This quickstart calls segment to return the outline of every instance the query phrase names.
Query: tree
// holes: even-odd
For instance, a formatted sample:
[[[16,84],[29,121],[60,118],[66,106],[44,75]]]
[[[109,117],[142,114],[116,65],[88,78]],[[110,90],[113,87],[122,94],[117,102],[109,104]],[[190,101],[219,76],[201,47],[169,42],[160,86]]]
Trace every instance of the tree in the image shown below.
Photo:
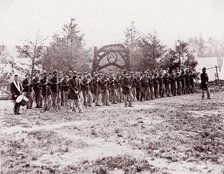
[[[8,60],[10,56],[8,52],[7,53],[7,49],[5,45],[0,45],[0,63],[5,63],[3,64],[8,63],[9,60]]]
[[[167,69],[171,72],[173,70],[177,69],[179,66],[179,58],[175,49],[170,49],[168,50],[167,50],[164,56],[160,61],[160,68],[165,69],[163,70],[167,70]]]
[[[84,44],[84,35],[79,32],[78,26],[79,25],[74,22],[73,18],[70,23],[71,24],[65,24],[63,27],[63,31],[61,37],[58,33],[53,36],[53,41],[51,42],[49,47],[47,47],[47,52],[43,60],[43,68],[48,71],[52,71],[56,69],[62,71],[67,71],[72,70],[85,71],[89,70],[90,58],[89,54],[89,50],[85,49]]]
[[[156,34],[151,34],[149,33],[148,35],[143,37],[141,42],[139,42],[139,46],[141,50],[143,57],[142,61],[141,62],[141,66],[143,69],[147,69],[152,70],[157,69],[159,66],[159,61],[165,52],[166,50],[164,45],[162,45]]]
[[[17,50],[19,54],[19,57],[30,58],[31,60],[31,78],[33,77],[34,73],[34,69],[35,65],[40,65],[42,61],[41,59],[43,58],[44,53],[44,49],[43,42],[45,41],[38,33],[35,40],[35,41],[26,40],[25,43],[25,45],[21,46],[16,46]]]
[[[169,70],[170,71],[183,68],[195,69],[197,62],[194,55],[190,50],[189,52],[188,43],[184,41],[178,40],[175,45],[174,49],[170,49],[166,52],[165,56],[161,59],[161,68],[166,69],[168,68]]]
[[[130,52],[130,56],[131,68],[133,70],[139,70],[141,67],[141,61],[143,57],[142,53],[139,47],[139,43],[141,39],[141,38],[137,29],[136,30],[135,22],[133,21],[131,21],[131,25],[127,28],[125,32],[125,36],[124,45],[128,48]]]

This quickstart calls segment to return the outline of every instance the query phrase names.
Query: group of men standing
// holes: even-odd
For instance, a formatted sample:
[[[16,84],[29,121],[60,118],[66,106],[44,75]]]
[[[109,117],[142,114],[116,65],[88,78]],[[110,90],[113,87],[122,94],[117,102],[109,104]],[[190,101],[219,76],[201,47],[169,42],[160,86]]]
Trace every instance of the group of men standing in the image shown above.
[[[193,93],[194,89],[194,81],[195,75],[192,71],[187,69],[170,73],[156,70],[153,72],[138,72],[120,71],[117,73],[93,72],[94,73],[87,72],[83,74],[75,71],[66,73],[55,71],[52,73],[47,74],[45,71],[41,73],[35,72],[34,78],[31,78],[30,74],[26,74],[25,78],[20,84],[17,77],[16,84],[15,82],[10,85],[12,89],[18,82],[20,91],[15,96],[23,93],[29,100],[27,104],[27,109],[31,109],[33,106],[33,102],[35,99],[36,108],[44,108],[44,110],[59,109],[62,107],[70,108],[75,111],[83,112],[83,107],[101,106],[102,105],[107,106],[121,102],[124,102],[125,107],[133,107],[133,101],[144,101],[162,97],[168,97],[173,96]],[[14,111],[15,115],[19,113],[17,105]],[[13,90],[12,93],[14,95]]]

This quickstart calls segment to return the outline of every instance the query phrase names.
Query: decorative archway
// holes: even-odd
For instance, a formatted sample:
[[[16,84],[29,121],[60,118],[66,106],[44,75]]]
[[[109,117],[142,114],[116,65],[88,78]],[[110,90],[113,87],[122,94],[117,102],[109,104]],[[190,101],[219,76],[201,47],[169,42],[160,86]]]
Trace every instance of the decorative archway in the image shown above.
[[[99,49],[98,50],[96,46],[94,49],[94,59],[92,65],[92,70],[93,72],[102,70],[102,69],[107,67],[110,66],[115,66],[119,68],[119,69],[123,69],[130,70],[130,63],[129,50],[126,48],[121,44],[110,44],[112,45],[107,45],[102,47]],[[103,58],[105,63],[102,66],[101,63]],[[123,63],[124,64],[119,63],[119,59],[122,59]]]

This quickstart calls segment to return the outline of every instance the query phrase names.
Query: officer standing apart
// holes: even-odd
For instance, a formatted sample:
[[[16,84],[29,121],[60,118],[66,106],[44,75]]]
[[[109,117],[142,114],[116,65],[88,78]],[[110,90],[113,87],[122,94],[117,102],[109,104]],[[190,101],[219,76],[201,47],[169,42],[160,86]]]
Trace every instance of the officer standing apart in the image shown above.
[[[207,94],[207,99],[211,99],[210,94],[210,92],[208,88],[208,80],[209,80],[208,76],[206,72],[206,70],[205,66],[202,70],[201,77],[201,83],[202,95],[202,99],[204,99],[204,93],[206,90]]]

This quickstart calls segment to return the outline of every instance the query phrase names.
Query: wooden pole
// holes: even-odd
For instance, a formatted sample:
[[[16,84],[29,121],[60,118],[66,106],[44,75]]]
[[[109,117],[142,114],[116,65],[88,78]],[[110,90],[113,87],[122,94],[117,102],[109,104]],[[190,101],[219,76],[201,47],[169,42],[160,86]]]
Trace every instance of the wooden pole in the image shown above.
[[[220,89],[221,89],[221,85],[218,74],[218,68],[219,67],[215,66],[216,71],[216,75],[219,88]]]

